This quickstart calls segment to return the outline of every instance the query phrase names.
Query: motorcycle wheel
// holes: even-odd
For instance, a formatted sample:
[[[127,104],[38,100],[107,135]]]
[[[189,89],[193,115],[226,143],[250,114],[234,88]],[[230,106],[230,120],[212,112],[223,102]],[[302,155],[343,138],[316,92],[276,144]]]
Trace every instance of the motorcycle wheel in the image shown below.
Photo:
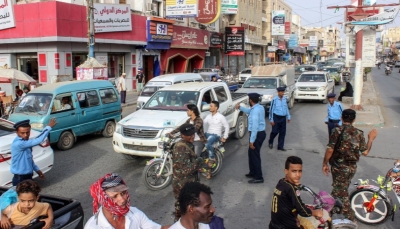
[[[357,229],[357,224],[349,220],[332,220],[334,221],[330,222],[329,228],[332,229]]]
[[[222,153],[217,149],[214,149],[214,151],[216,162],[216,166],[213,168],[211,170],[212,177],[213,177],[218,174],[222,167],[222,163],[223,159]],[[208,158],[208,154],[207,150],[206,150],[202,152],[201,156],[204,160]],[[200,173],[204,176],[208,175],[205,173],[204,173]]]
[[[384,200],[387,198],[379,194],[379,198],[376,199],[374,203],[374,208],[372,212],[367,212],[364,205],[369,203],[372,198],[374,194],[374,190],[364,189],[356,189],[350,196],[350,205],[355,214],[355,216],[361,223],[368,224],[380,224],[386,221],[389,217],[392,207]]]
[[[162,162],[163,161],[156,161],[149,165],[146,165],[142,174],[142,179],[146,186],[151,190],[158,191],[156,190],[161,190],[168,186],[171,183],[172,179],[172,173],[170,164],[168,163],[164,166],[162,174],[160,178],[157,178],[156,174],[158,174],[161,168]],[[166,176],[169,172],[170,176]]]

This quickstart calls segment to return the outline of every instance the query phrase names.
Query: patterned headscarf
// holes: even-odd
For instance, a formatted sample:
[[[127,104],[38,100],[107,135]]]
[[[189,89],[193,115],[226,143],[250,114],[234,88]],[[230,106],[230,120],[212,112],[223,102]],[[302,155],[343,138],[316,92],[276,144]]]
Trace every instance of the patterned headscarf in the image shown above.
[[[117,173],[107,174],[91,185],[90,189],[90,193],[93,199],[93,213],[96,214],[99,210],[99,205],[105,208],[112,213],[113,216],[119,218],[126,215],[129,211],[130,205],[130,197],[128,192],[127,195],[127,202],[125,208],[119,206],[107,195],[105,191],[109,188],[115,187],[122,184],[125,185],[127,184],[124,181],[121,176],[120,177]]]

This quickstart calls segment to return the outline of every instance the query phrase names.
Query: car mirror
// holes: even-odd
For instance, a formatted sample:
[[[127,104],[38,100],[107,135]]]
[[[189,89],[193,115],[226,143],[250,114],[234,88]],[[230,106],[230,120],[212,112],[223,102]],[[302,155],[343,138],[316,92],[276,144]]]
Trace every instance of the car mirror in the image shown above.
[[[204,111],[209,111],[210,109],[210,105],[208,104],[203,104],[201,109],[204,113]]]

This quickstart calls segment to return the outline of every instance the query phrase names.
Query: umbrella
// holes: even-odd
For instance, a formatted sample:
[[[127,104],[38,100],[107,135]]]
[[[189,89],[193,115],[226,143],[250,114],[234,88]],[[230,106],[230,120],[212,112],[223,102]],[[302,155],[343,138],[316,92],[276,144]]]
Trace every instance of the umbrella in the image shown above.
[[[14,79],[21,83],[27,84],[30,83],[36,83],[36,81],[31,77],[25,73],[21,71],[14,69],[0,69],[0,82],[5,82],[9,83],[10,81]]]

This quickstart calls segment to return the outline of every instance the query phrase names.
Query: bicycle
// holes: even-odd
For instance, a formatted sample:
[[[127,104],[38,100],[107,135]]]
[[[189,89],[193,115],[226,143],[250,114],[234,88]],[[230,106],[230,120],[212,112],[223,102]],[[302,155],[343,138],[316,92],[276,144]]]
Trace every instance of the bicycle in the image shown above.
[[[379,186],[369,184],[369,179],[365,180],[359,179],[359,183],[353,184],[358,188],[350,194],[350,203],[351,207],[355,213],[355,217],[361,222],[365,224],[380,224],[386,221],[391,216],[394,222],[394,215],[397,207],[387,193],[391,190],[395,193],[399,204],[400,202],[400,176],[395,177],[391,174],[400,172],[400,164],[398,161],[386,174],[386,176],[378,176],[377,180],[371,180]]]

